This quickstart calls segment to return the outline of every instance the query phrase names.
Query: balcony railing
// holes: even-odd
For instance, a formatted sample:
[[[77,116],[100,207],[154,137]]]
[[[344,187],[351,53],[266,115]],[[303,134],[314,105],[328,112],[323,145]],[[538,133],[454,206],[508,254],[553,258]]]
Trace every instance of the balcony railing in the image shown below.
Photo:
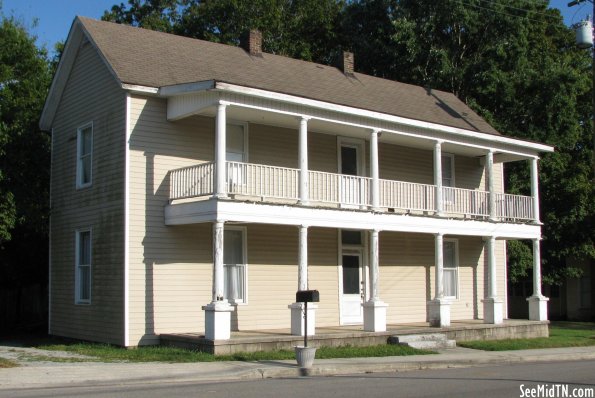
[[[228,194],[297,201],[299,197],[299,169],[288,168],[237,162],[226,162],[226,186]],[[366,208],[371,207],[371,178],[314,171],[309,171],[309,201],[318,204],[328,204]],[[434,212],[436,208],[436,186],[432,185],[380,179],[379,184],[379,206],[383,209],[399,209],[405,211]],[[170,200],[184,199],[212,195],[214,191],[215,167],[213,162],[196,165],[170,171]],[[442,193],[444,213],[489,218],[489,192],[449,187],[443,187]],[[524,221],[533,220],[532,197],[495,193],[495,218],[506,221]]]

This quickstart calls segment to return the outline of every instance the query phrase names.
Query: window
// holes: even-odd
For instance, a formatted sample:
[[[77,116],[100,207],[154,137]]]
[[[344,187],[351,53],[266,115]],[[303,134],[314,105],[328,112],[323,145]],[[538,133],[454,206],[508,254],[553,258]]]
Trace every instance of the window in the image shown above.
[[[237,163],[243,163],[247,161],[246,148],[247,147],[246,142],[247,135],[246,134],[247,126],[244,124],[227,124],[226,129],[226,161],[231,162],[238,162],[228,165],[227,180],[230,185],[244,185],[246,174],[244,170],[245,165]]]
[[[458,264],[457,241],[448,240],[443,241],[443,270],[444,292],[444,296],[454,298],[458,297]]]
[[[454,187],[454,155],[450,154],[443,154],[441,159],[442,175],[442,186],[447,189],[443,189],[443,200],[445,204],[453,204],[454,200],[454,191],[448,188]]]
[[[358,246],[362,245],[362,235],[361,231],[347,230],[341,230],[341,240],[343,245],[358,245]]]
[[[92,122],[82,127],[78,128],[77,133],[77,173],[76,180],[77,188],[83,188],[91,185],[92,179],[92,164],[93,142],[93,127]]]
[[[76,266],[75,273],[75,304],[90,304],[91,300],[91,250],[92,246],[91,239],[91,229],[86,229],[76,231],[76,245],[75,262]]]
[[[246,229],[242,227],[226,227],[224,234],[224,274],[225,279],[224,286],[224,296],[230,303],[247,303],[246,277],[247,273],[246,260]]]
[[[442,154],[442,166],[441,164],[442,171],[442,185],[445,187],[454,187],[454,155],[450,154]]]

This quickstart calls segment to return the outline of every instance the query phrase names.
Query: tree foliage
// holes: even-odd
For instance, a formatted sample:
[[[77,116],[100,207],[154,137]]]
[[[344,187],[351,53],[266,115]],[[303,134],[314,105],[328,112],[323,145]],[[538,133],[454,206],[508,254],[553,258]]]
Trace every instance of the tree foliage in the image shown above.
[[[10,284],[20,279],[32,280],[44,279],[45,271],[39,271],[39,267],[46,268],[49,174],[49,136],[39,130],[38,122],[50,81],[51,73],[45,50],[36,47],[35,38],[31,36],[21,22],[1,14],[0,34],[0,265],[2,284]]]
[[[343,0],[217,0],[213,1],[177,0],[153,0],[142,2],[138,0],[129,0],[127,5],[122,4],[114,6],[104,14],[103,19],[177,34],[185,36],[227,44],[239,44],[241,37],[250,29],[260,29],[263,33],[263,51],[318,62],[331,62],[338,48],[337,37],[338,18],[343,7]]]

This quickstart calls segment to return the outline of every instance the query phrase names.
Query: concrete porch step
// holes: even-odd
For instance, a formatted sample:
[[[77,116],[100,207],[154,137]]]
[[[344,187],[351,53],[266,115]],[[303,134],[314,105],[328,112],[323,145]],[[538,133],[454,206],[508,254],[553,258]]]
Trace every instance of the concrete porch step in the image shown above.
[[[390,344],[397,344],[406,345],[413,348],[422,349],[441,349],[456,348],[456,341],[447,339],[446,334],[436,333],[429,333],[427,334],[418,334],[400,335],[396,335],[389,337],[388,342]]]

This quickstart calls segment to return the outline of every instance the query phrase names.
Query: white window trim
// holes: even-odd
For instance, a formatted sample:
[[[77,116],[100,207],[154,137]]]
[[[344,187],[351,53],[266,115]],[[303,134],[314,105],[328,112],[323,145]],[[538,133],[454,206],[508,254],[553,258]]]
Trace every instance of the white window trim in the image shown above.
[[[247,242],[247,226],[229,226],[225,225],[224,230],[231,231],[231,230],[240,231],[242,234],[242,254],[244,261],[243,265],[244,267],[244,276],[243,274],[244,282],[244,300],[228,300],[231,305],[248,305],[248,260],[247,253],[248,255]],[[224,243],[225,246],[225,240]],[[224,265],[225,268],[225,262]]]
[[[93,122],[89,122],[77,128],[77,147],[76,170],[76,188],[81,189],[86,188],[91,186],[93,181],[93,163],[94,141],[94,129]],[[90,127],[91,129],[91,135],[90,164],[90,168],[89,172],[90,176],[89,182],[85,183],[81,182],[83,174],[81,158],[82,142],[81,135],[82,137],[82,131]]]
[[[449,242],[454,243],[454,248],[455,266],[447,269],[455,269],[456,296],[447,296],[445,293],[444,297],[454,300],[458,300],[460,297],[460,290],[461,288],[459,274],[460,267],[459,254],[459,243],[458,239],[452,238],[444,238],[444,243]],[[443,270],[447,268],[443,265]]]
[[[93,233],[91,227],[87,227],[75,230],[75,304],[80,305],[87,305],[91,304],[92,298],[92,281],[93,279],[92,274],[93,254],[92,256],[93,248]],[[90,262],[88,266],[89,268],[89,299],[80,299],[80,279],[79,275],[80,259],[79,257],[80,253],[80,235],[85,232],[89,232],[90,246]]]

